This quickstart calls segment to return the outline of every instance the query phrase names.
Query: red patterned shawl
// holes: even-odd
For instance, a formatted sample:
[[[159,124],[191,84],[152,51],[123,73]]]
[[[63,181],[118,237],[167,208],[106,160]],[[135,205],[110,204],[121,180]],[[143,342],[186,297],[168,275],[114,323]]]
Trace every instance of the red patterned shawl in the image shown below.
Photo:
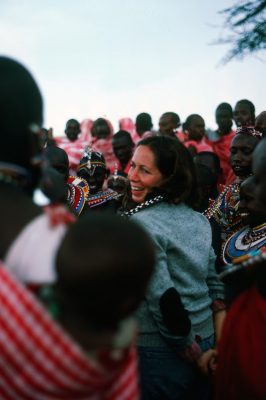
[[[86,357],[80,347],[60,328],[43,307],[27,289],[14,279],[4,267],[0,264],[0,398],[7,400],[52,400],[66,399],[77,400],[129,400],[138,399],[137,370],[136,353],[134,348],[128,348],[122,352],[120,359],[113,359],[109,351],[104,353],[96,362]]]

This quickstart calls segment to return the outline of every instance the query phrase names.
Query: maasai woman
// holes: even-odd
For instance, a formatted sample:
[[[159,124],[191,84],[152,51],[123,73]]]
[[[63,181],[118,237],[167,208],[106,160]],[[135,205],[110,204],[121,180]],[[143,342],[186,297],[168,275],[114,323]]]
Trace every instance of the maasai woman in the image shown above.
[[[237,178],[234,183],[224,188],[224,189],[216,200],[212,202],[209,208],[203,213],[208,219],[217,223],[221,228],[221,240],[223,242],[237,229],[241,226],[241,217],[238,210],[240,184],[251,174],[251,168],[252,154],[256,146],[259,142],[261,138],[261,133],[257,131],[252,127],[242,127],[237,129],[236,134],[232,141],[230,149],[230,162],[233,170]]]
[[[105,180],[108,176],[108,172],[105,161],[104,156],[99,152],[95,151],[91,148],[87,147],[81,160],[77,172],[78,178],[83,178],[88,184],[89,188],[89,192],[87,195],[86,204],[84,205],[83,212],[93,209],[97,208],[97,210],[110,209],[115,209],[117,204],[113,201],[120,196],[118,193],[111,189],[103,190],[103,185]]]
[[[266,232],[266,140],[264,139],[257,147],[253,154],[252,169],[254,176],[250,177],[244,187],[243,205],[246,210],[248,219],[250,225],[242,237],[238,236],[236,248],[233,252],[242,251],[242,257],[237,259],[243,262],[229,267],[222,275],[226,285],[230,285],[231,293],[234,288],[234,297],[226,318],[220,343],[218,347],[218,365],[215,378],[216,400],[262,400],[266,398],[266,386],[265,382],[266,370],[266,348],[265,344],[266,328],[266,256],[265,252]],[[252,225],[257,225],[265,222],[258,228],[251,228]],[[228,261],[233,258],[226,255]],[[232,250],[229,251],[232,257]]]
[[[129,177],[133,201],[138,205],[122,214],[133,219],[146,228],[153,240],[157,255],[156,269],[144,300],[137,314],[140,327],[139,346],[141,379],[143,399],[184,399],[192,389],[198,390],[197,399],[201,398],[200,390],[195,381],[197,377],[196,359],[199,365],[204,364],[205,354],[201,355],[214,345],[214,333],[219,338],[219,325],[224,314],[222,310],[223,286],[218,280],[214,267],[215,257],[211,244],[211,231],[208,222],[203,216],[192,209],[196,196],[196,181],[193,162],[188,150],[175,138],[164,136],[157,136],[144,139],[139,142],[132,159]]]
[[[264,140],[259,147],[255,150],[253,162],[253,170],[255,175],[252,175],[243,182],[240,189],[240,194],[239,211],[242,221],[245,226],[229,237],[224,246],[223,253],[223,262],[226,264],[230,264],[235,261],[241,260],[246,256],[260,249],[266,249],[266,217],[265,198],[263,192],[265,190],[266,184],[265,176],[263,172],[264,164],[264,155],[262,151],[265,147]],[[257,198],[257,193],[258,189],[261,193],[261,197]]]

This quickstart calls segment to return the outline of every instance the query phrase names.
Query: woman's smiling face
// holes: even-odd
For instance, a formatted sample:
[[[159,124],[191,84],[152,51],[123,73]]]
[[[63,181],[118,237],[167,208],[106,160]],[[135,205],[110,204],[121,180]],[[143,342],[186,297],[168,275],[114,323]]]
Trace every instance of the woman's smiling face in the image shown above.
[[[163,183],[163,177],[156,164],[154,155],[152,151],[148,146],[144,145],[139,145],[135,151],[131,161],[131,166],[128,175],[131,187],[132,197],[133,201],[140,203],[145,201],[147,194],[151,192],[153,188],[158,187]]]

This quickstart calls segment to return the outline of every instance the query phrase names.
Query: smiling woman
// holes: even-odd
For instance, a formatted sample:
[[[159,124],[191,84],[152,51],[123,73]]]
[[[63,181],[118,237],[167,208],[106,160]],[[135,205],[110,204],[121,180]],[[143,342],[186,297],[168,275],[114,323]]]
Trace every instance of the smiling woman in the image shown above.
[[[215,257],[211,244],[211,231],[208,221],[193,209],[197,195],[196,180],[193,161],[187,149],[175,138],[168,136],[153,136],[139,142],[133,156],[128,174],[132,192],[132,197],[137,206],[121,214],[133,219],[145,228],[151,236],[156,252],[156,268],[144,300],[137,314],[140,334],[138,339],[140,362],[142,399],[184,399],[200,390],[205,396],[209,389],[207,380],[199,379],[199,385],[193,385],[199,374],[196,364],[206,371],[207,362],[212,354],[215,337],[219,337],[219,320],[223,313],[220,308],[218,312],[216,299],[223,299],[223,286],[218,280],[214,267]],[[191,237],[193,237],[193,246],[191,246]],[[199,394],[196,399],[201,399]]]

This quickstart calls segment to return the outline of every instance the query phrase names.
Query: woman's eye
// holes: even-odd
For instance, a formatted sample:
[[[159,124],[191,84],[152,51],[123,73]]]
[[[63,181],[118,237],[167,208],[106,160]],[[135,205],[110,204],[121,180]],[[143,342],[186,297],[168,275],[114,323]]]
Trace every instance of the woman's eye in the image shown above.
[[[151,173],[145,168],[142,168],[142,172],[143,172],[147,174]]]

